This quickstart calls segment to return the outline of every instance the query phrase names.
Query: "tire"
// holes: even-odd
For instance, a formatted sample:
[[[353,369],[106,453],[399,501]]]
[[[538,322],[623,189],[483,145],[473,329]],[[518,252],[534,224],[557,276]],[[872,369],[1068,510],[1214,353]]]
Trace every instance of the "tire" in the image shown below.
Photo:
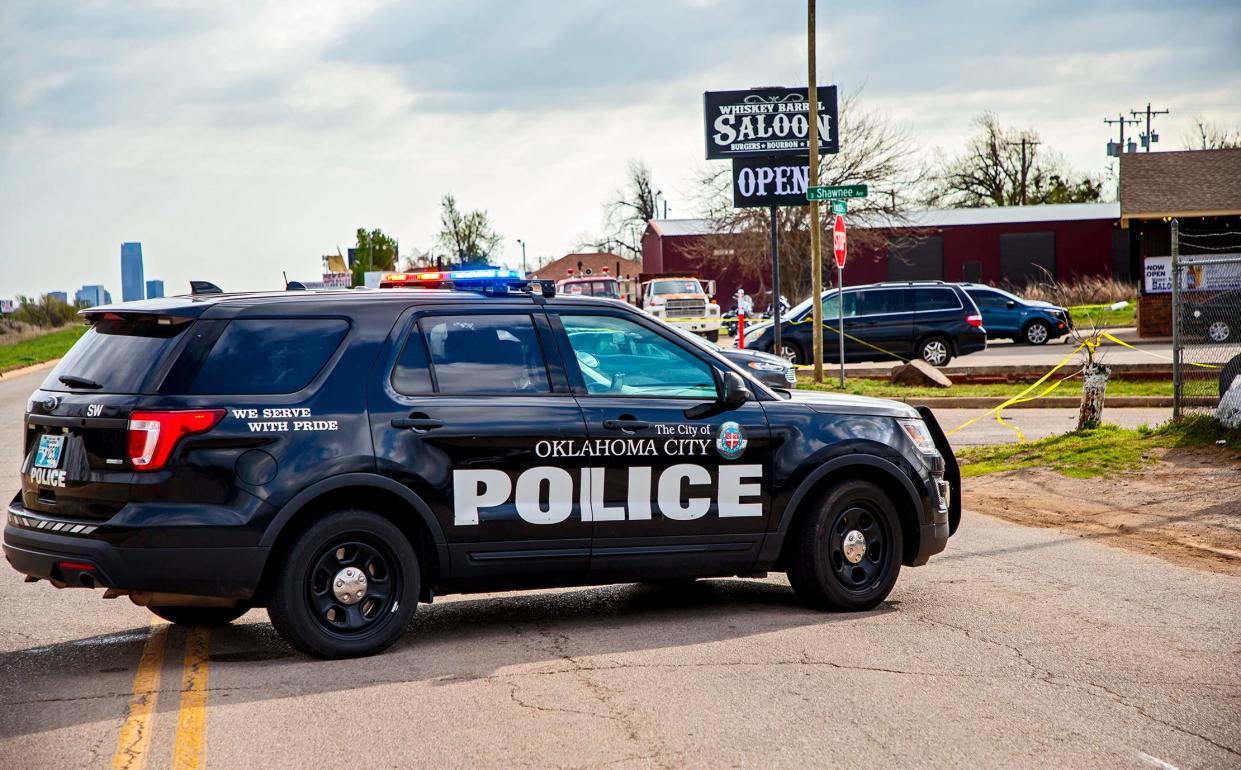
[[[782,351],[772,351],[794,365],[799,365],[807,363],[804,352],[797,342],[781,340]]]
[[[249,606],[233,607],[156,606],[152,606],[147,608],[157,616],[177,625],[190,626],[221,626],[226,625],[239,618],[249,610]]]
[[[1229,389],[1234,379],[1241,374],[1241,355],[1237,355],[1226,364],[1221,371],[1219,382],[1219,394],[1221,398]]]
[[[828,490],[819,506],[802,517],[792,535],[794,539],[787,575],[795,593],[801,601],[812,608],[839,611],[862,611],[872,609],[886,599],[900,573],[903,537],[900,518],[893,504],[880,488],[868,481],[844,481]],[[864,536],[863,550],[855,563],[853,554],[845,555],[845,539],[858,532]]]
[[[1236,330],[1233,324],[1221,318],[1217,318],[1207,322],[1205,326],[1205,336],[1209,342],[1219,344],[1227,343],[1236,338]]]
[[[945,366],[952,360],[952,347],[947,339],[939,336],[933,336],[925,339],[920,343],[917,350],[919,358],[937,368]]]
[[[1027,325],[1023,333],[1023,341],[1032,345],[1042,345],[1048,342],[1050,338],[1050,329],[1049,325],[1042,321],[1036,320]]]
[[[706,333],[706,339],[713,343],[718,343],[720,335],[720,329],[716,329]]]
[[[366,510],[341,510],[315,522],[293,542],[278,565],[267,610],[277,632],[294,648],[316,657],[334,659],[372,655],[390,646],[404,633],[416,609],[420,585],[419,557],[405,535],[392,522]],[[340,581],[353,579],[353,591]]]

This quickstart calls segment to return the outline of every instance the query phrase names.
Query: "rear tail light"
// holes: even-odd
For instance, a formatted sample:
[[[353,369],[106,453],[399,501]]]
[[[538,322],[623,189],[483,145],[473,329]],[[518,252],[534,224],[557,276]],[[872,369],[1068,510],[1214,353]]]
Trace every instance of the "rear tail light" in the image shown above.
[[[966,320],[969,325],[975,327],[982,327],[983,320],[981,314],[972,314],[967,316]]]
[[[209,409],[205,410],[162,411],[136,411],[131,414],[128,426],[128,455],[134,469],[143,471],[158,470],[164,466],[181,437],[210,431],[225,415],[225,409]]]

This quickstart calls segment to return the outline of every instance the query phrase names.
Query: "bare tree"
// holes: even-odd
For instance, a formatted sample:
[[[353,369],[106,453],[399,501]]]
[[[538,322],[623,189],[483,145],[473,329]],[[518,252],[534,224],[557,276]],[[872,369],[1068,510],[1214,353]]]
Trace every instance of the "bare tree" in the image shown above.
[[[1045,148],[1036,130],[1004,128],[995,113],[987,112],[973,119],[978,132],[968,140],[964,153],[950,158],[941,156],[933,173],[925,200],[928,205],[958,208],[1098,201],[1102,191],[1102,181],[1087,175],[1078,175],[1068,169],[1061,156]]]
[[[579,250],[589,249],[619,253],[625,256],[641,256],[641,237],[649,221],[658,217],[656,198],[659,194],[652,181],[651,171],[644,161],[637,159],[629,161],[626,180],[623,186],[615,191],[612,198],[605,206],[605,234],[600,236],[590,235],[580,235],[576,244]]]
[[[466,212],[459,210],[454,197],[449,193],[442,198],[441,229],[437,239],[440,246],[450,254],[450,258],[462,264],[486,259],[501,241],[501,236],[494,232],[485,209]]]
[[[1183,136],[1184,147],[1189,150],[1228,149],[1241,148],[1241,128],[1230,128],[1218,124],[1206,122],[1203,116],[1199,114],[1194,116],[1192,126]]]
[[[844,98],[840,110],[841,152],[820,158],[820,184],[829,185],[868,182],[871,196],[849,201],[849,223],[859,227],[850,230],[849,245],[850,259],[887,259],[884,235],[868,228],[912,225],[905,214],[925,171],[917,160],[918,148],[906,130],[891,123],[884,115],[863,107],[856,93]],[[730,167],[717,163],[703,172],[698,183],[696,204],[701,214],[713,223],[714,233],[701,239],[692,256],[707,271],[733,269],[743,281],[752,282],[761,294],[767,291],[770,268],[769,212],[765,209],[732,208]],[[807,205],[778,208],[782,293],[795,301],[809,294],[812,285],[809,264],[811,222]],[[832,259],[825,259],[825,285],[832,284]],[[830,229],[829,219],[819,225]]]

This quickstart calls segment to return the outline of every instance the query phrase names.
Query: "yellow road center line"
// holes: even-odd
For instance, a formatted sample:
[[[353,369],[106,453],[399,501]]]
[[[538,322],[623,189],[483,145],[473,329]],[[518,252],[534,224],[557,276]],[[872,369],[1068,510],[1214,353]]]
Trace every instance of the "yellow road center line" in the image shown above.
[[[189,629],[186,640],[181,695],[172,766],[176,770],[190,770],[203,767],[206,736],[209,630],[203,626]]]
[[[145,643],[135,676],[125,722],[120,730],[116,752],[112,762],[114,770],[141,770],[145,767],[151,732],[153,714],[157,699],[168,631],[168,625],[153,619],[149,635]]]

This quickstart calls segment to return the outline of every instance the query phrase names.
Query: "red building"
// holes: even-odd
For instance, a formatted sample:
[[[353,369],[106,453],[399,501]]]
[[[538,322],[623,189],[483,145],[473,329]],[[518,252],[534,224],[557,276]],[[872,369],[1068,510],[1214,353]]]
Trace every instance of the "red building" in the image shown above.
[[[1118,203],[1099,203],[915,211],[897,226],[871,228],[882,235],[878,246],[852,248],[844,274],[846,286],[889,280],[938,280],[1022,284],[1032,279],[1045,277],[1044,270],[1060,282],[1091,276],[1115,276],[1128,279],[1133,275],[1127,233],[1120,226],[1120,208]],[[696,257],[702,251],[702,239],[713,232],[710,220],[651,220],[642,240],[644,272],[701,271]],[[759,287],[746,285],[731,271],[713,270],[720,298],[729,298],[741,284],[749,293]],[[716,235],[716,252],[727,251],[727,238]],[[825,240],[825,262],[831,264],[830,231]]]

